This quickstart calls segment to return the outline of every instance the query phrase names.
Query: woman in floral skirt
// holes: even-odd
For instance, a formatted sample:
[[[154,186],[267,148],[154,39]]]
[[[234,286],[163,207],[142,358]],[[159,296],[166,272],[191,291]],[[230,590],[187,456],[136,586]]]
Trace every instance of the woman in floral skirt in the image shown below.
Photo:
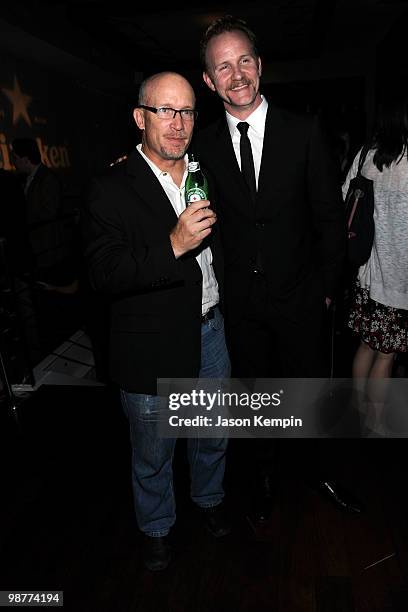
[[[367,416],[366,427],[378,433],[385,433],[382,421],[387,379],[391,377],[395,354],[408,351],[408,95],[399,93],[381,104],[377,121],[377,128],[362,169],[362,175],[373,181],[375,206],[374,210],[375,236],[371,255],[367,263],[360,267],[354,284],[352,301],[348,324],[359,336],[360,343],[353,361],[353,376],[357,390],[364,391],[369,400],[371,408]],[[360,151],[352,164],[343,187],[344,198],[347,193],[350,181],[357,173]]]

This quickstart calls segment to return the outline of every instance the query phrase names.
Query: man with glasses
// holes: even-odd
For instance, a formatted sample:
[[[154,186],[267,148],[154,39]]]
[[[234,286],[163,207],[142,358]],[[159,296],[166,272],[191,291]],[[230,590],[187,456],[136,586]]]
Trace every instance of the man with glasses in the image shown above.
[[[198,201],[185,208],[184,187],[187,174],[187,150],[192,136],[196,114],[194,93],[188,81],[176,73],[167,72],[153,75],[141,84],[138,105],[133,114],[137,126],[142,132],[142,143],[123,161],[93,182],[84,225],[87,258],[92,287],[112,296],[110,351],[110,378],[120,386],[122,404],[129,421],[132,450],[132,481],[137,522],[145,537],[144,563],[151,570],[163,569],[169,564],[170,552],[167,537],[176,517],[173,487],[172,464],[175,440],[160,438],[158,432],[159,415],[167,410],[166,402],[157,396],[157,378],[221,378],[229,376],[229,359],[225,344],[223,320],[218,307],[219,291],[216,273],[219,256],[216,235],[216,215],[209,201]],[[223,483],[226,447],[226,439],[188,439],[188,451],[191,479],[191,497],[199,508],[207,528],[216,537],[226,535],[230,529],[223,510]]]

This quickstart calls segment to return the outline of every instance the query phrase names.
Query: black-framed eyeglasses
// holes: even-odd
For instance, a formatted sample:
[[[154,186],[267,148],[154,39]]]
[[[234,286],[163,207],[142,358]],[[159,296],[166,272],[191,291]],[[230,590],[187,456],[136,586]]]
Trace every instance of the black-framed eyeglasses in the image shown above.
[[[196,119],[198,114],[197,110],[189,109],[176,109],[168,107],[159,107],[159,108],[143,105],[138,105],[138,107],[149,111],[155,113],[159,119],[174,119],[179,112],[181,118],[186,121],[192,121]]]

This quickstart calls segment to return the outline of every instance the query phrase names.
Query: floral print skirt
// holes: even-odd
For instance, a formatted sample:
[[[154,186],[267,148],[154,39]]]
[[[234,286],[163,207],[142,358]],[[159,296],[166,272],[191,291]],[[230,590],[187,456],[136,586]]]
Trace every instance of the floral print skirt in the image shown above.
[[[353,331],[357,333],[362,341],[367,344],[373,349],[383,353],[402,352],[408,352],[408,310],[395,308],[383,305],[373,300],[369,297],[369,291],[361,287],[357,280],[353,287],[348,325]]]

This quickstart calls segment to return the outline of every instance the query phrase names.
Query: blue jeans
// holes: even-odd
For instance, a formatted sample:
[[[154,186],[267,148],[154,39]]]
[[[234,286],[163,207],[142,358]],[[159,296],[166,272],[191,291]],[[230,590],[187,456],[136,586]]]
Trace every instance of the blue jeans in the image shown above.
[[[176,439],[158,438],[159,419],[168,416],[166,400],[157,396],[129,393],[121,390],[122,405],[129,422],[132,451],[132,480],[134,500],[137,521],[140,529],[149,536],[158,537],[167,535],[176,518],[172,465]],[[191,481],[191,498],[199,506],[204,508],[218,505],[224,497],[223,482],[227,439],[204,439],[187,439],[188,457]],[[223,317],[216,307],[214,318],[201,326],[201,359],[200,378],[226,378],[230,376],[230,363],[225,341]]]

